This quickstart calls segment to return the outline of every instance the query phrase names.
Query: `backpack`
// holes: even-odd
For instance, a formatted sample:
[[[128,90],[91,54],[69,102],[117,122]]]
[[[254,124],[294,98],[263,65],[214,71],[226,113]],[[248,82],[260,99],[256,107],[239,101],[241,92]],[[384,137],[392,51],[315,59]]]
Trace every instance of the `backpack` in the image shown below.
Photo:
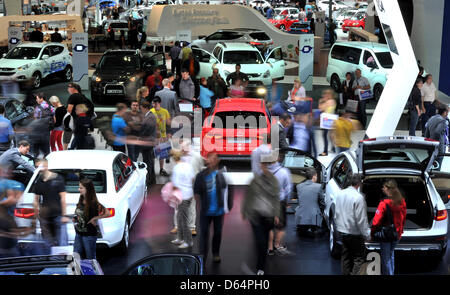
[[[96,120],[96,123],[97,127],[100,131],[103,137],[106,141],[106,144],[105,149],[107,145],[112,146],[113,146],[116,137],[112,130],[111,123],[112,118],[109,116],[104,116]]]
[[[97,118],[97,116],[95,112],[95,107],[91,100],[90,100],[85,96],[82,94],[81,94],[83,98],[83,104],[85,104],[88,109],[88,111],[86,113],[87,117],[88,116],[93,120]]]
[[[54,119],[54,115],[52,111],[50,105],[48,108],[44,108],[40,105],[38,105],[38,107],[41,111],[41,117],[40,119],[44,121],[42,122],[48,123],[48,125],[49,131],[53,130],[55,123]]]

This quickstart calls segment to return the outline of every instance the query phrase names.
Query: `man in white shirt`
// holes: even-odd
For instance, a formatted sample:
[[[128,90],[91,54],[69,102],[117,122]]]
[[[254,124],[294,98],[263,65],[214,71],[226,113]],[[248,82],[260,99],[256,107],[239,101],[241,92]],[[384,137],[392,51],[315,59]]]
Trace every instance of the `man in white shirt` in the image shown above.
[[[342,237],[342,243],[343,243],[341,260],[342,264],[342,271],[343,275],[354,275],[359,273],[362,266],[366,260],[366,253],[365,240],[368,240],[370,236],[367,214],[367,206],[363,195],[358,190],[362,187],[361,176],[357,175],[353,175],[351,179],[351,185],[340,193],[336,199],[336,209],[335,217],[336,229]]]
[[[425,126],[429,119],[429,118],[433,117],[436,113],[435,100],[440,104],[439,100],[437,100],[437,90],[433,82],[433,78],[431,74],[429,74],[425,77],[425,81],[421,89],[422,99],[422,115],[421,119],[422,127],[422,133],[423,135],[426,129]]]
[[[356,69],[355,74],[355,79],[352,86],[352,91],[353,89],[355,98],[359,99],[359,94],[360,90],[370,90],[371,88],[369,80],[361,75],[361,71],[360,69]],[[366,100],[359,100],[359,111],[358,113],[359,121],[365,129],[367,121],[366,108]]]

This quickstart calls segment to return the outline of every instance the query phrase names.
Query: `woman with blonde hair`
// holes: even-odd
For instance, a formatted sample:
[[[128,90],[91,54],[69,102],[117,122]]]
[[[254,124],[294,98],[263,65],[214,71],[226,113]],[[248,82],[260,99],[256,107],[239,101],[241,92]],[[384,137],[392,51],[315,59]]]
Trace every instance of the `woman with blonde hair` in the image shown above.
[[[148,87],[146,86],[142,86],[137,90],[136,97],[137,102],[138,100],[139,105],[149,96],[150,92]]]
[[[392,240],[380,241],[380,245],[382,262],[382,275],[394,275],[394,251],[396,246],[401,238],[406,220],[406,203],[399,189],[396,180],[390,179],[383,184],[382,191],[387,197],[379,203],[375,216],[372,223],[371,236],[375,237],[376,233],[380,231],[381,228],[393,224],[398,237]]]
[[[174,189],[179,189],[182,193],[182,202],[178,205],[177,212],[177,224],[178,228],[177,233],[177,238],[171,242],[179,247],[179,249],[184,249],[193,246],[192,234],[188,224],[189,216],[189,208],[194,196],[193,190],[194,172],[191,164],[182,160],[183,154],[181,150],[171,149],[171,155],[175,163],[171,176],[171,180]]]
[[[58,150],[59,151],[63,150],[62,138],[64,130],[64,126],[63,121],[65,115],[66,115],[67,111],[66,107],[62,105],[58,97],[56,96],[51,96],[49,100],[50,104],[55,108],[54,117],[55,123],[53,128],[50,133],[50,141],[51,151],[53,152]]]

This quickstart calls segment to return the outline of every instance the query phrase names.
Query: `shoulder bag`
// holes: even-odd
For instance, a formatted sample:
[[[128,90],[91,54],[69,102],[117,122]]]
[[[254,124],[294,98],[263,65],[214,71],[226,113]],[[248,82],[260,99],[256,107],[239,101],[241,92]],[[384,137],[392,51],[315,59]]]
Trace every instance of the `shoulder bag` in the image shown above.
[[[388,222],[389,223],[385,226],[381,226],[379,230],[374,234],[374,240],[381,242],[393,242],[398,240],[398,234],[394,224],[393,221],[392,213],[389,205],[387,203],[386,205],[386,209],[385,213],[383,217],[383,220]]]

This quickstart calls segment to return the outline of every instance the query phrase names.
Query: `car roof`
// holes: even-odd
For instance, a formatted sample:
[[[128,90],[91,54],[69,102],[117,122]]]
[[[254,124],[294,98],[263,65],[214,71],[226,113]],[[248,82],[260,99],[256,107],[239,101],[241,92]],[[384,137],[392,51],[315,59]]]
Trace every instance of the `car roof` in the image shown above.
[[[389,45],[383,44],[370,42],[356,41],[337,41],[334,46],[339,45],[356,48],[363,49],[371,49],[376,52],[389,52],[390,50],[388,46]]]
[[[228,42],[221,42],[217,44],[219,44],[223,46],[226,52],[227,51],[240,50],[253,51],[257,51],[259,50],[252,45],[248,43],[234,42],[226,43]]]
[[[65,151],[59,151],[50,153],[46,158],[48,160],[50,169],[89,169],[108,170],[112,167],[112,163],[116,156],[120,154],[120,152],[113,151],[107,150],[67,150]]]
[[[22,43],[17,45],[16,47],[30,47],[41,48],[48,45],[57,45],[66,47],[65,46],[65,45],[60,43],[54,42],[22,42]]]
[[[227,111],[261,111],[261,112],[265,110],[265,105],[264,100],[260,99],[250,98],[229,98],[217,100],[216,105],[216,112]]]

